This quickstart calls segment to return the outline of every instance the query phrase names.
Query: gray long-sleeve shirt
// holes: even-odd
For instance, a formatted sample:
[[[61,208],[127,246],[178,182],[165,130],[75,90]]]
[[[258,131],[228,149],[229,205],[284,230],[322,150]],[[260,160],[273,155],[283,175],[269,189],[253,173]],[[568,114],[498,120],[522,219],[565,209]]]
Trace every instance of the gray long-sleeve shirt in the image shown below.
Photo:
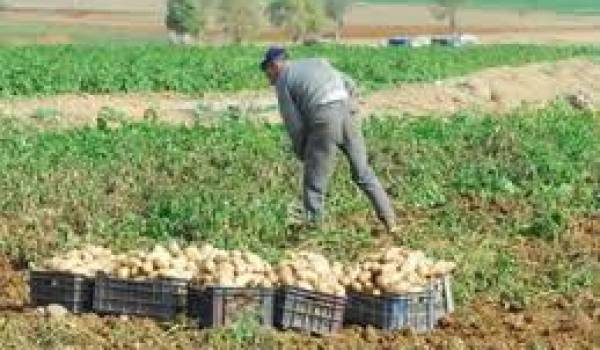
[[[307,127],[313,122],[312,118],[318,107],[335,101],[345,100],[355,97],[357,93],[356,84],[346,75],[335,69],[327,60],[319,58],[312,58],[290,62],[284,69],[277,81],[275,86],[278,99],[279,109],[292,142],[294,150],[298,157],[302,158]]]

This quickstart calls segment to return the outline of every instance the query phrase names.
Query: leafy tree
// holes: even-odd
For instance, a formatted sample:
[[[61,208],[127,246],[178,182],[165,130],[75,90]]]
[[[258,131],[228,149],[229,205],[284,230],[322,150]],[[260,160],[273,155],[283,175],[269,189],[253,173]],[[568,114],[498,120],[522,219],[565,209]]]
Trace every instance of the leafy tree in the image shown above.
[[[335,35],[336,37],[336,41],[340,39],[341,35],[341,31],[344,25],[344,19],[346,12],[354,0],[325,0],[325,12],[326,16],[335,22],[336,27],[336,31]]]
[[[266,6],[264,0],[221,0],[218,6],[218,13],[219,23],[225,33],[234,41],[239,43],[250,37],[255,36],[262,27],[264,23],[264,13]]]
[[[308,34],[314,34],[320,31],[325,23],[325,9],[322,0],[275,0],[270,4],[269,9],[270,18],[273,25],[284,28],[291,32],[294,42],[299,42],[304,40]]]
[[[434,0],[439,5],[431,9],[432,13],[435,18],[439,20],[449,20],[449,28],[452,33],[456,33],[458,28],[457,17],[457,12],[467,4],[468,0]]]
[[[167,4],[167,13],[165,23],[168,29],[176,33],[177,37],[182,37],[186,35],[190,35],[195,38],[197,38],[205,28],[207,22],[206,13],[204,10],[204,1],[200,0],[169,0]]]

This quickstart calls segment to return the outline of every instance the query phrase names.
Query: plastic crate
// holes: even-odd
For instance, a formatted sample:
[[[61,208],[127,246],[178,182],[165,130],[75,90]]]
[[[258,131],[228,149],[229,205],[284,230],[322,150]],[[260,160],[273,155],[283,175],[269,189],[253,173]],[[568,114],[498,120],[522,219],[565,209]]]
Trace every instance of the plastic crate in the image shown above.
[[[249,317],[262,326],[271,327],[273,323],[274,297],[274,291],[269,289],[247,288],[235,288],[213,287],[202,289],[190,287],[188,293],[188,315],[193,318],[198,318],[199,328],[210,328],[227,326],[245,317]]]
[[[345,323],[353,325],[372,326],[385,330],[413,329],[417,332],[425,332],[433,329],[437,321],[435,310],[435,297],[433,289],[429,289],[424,292],[390,296],[382,296],[378,297],[357,293],[350,293],[346,313]]]
[[[167,279],[143,281],[124,280],[110,277],[100,273],[96,278],[93,306],[94,310],[101,314],[122,314],[156,318],[163,319],[173,319],[176,315],[178,311],[185,307],[186,299],[187,281]]]
[[[285,329],[291,329],[314,334],[325,335],[335,333],[343,327],[344,313],[347,301],[346,298],[329,295],[290,287],[279,291],[276,299],[275,316],[275,325],[280,328]]]
[[[435,299],[435,307],[436,321],[447,316],[454,312],[454,301],[452,289],[452,280],[451,275],[447,275],[442,277],[436,278],[431,281]]]
[[[80,313],[91,312],[92,308],[94,289],[94,279],[85,276],[59,272],[37,271],[32,271],[29,275],[30,296],[33,306],[46,306],[52,304],[57,304],[63,306],[72,313]]]

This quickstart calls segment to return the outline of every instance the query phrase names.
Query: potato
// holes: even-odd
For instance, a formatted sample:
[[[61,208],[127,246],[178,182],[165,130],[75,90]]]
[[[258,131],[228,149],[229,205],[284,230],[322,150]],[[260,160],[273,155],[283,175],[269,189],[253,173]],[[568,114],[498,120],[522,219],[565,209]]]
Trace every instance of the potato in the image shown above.
[[[254,280],[252,275],[246,274],[241,274],[243,275],[239,275],[234,278],[234,285],[240,287],[244,287],[248,285]]]
[[[205,261],[201,268],[202,268],[202,270],[208,273],[215,273],[217,270],[217,265],[214,260],[209,260]]]
[[[312,285],[304,281],[300,281],[295,285],[299,288],[309,291],[313,291],[314,289]]]
[[[213,259],[217,265],[218,265],[222,263],[227,262],[229,261],[229,257],[227,253],[223,251],[216,251],[214,255]]]
[[[131,277],[131,274],[129,268],[125,267],[122,267],[117,270],[116,274],[119,279],[127,279]]]
[[[168,258],[164,256],[154,256],[153,260],[152,258],[153,265],[156,270],[161,270],[169,267],[170,263]]]
[[[273,285],[272,281],[266,280],[262,280],[258,285],[259,288],[268,289],[273,288],[274,285]]]
[[[153,272],[154,270],[154,266],[152,262],[150,261],[145,261],[142,265],[140,270],[142,271],[140,272],[146,275],[147,275]]]
[[[170,242],[169,243],[167,249],[169,253],[173,256],[174,256],[178,255],[182,253],[182,251],[179,245],[176,241],[172,241]]]
[[[343,270],[343,265],[339,262],[334,262],[331,269],[333,274],[337,277],[342,277],[344,273]]]
[[[233,257],[232,261],[231,259],[231,264],[232,264],[237,275],[238,274],[244,274],[249,271],[249,269],[247,263],[240,257]]]
[[[455,263],[451,262],[444,261],[440,261],[433,265],[433,266],[431,270],[431,274],[432,276],[436,276],[445,275],[450,273],[454,270],[456,266]]]
[[[220,274],[217,279],[217,282],[219,286],[226,287],[233,287],[235,286],[235,282],[234,275],[226,274]]]
[[[357,279],[359,282],[363,284],[370,283],[370,282],[372,278],[372,274],[368,271],[364,271],[360,273]]]
[[[279,279],[280,283],[284,286],[288,286],[295,285],[296,280],[293,274],[291,272],[289,273],[284,273],[279,275]]]

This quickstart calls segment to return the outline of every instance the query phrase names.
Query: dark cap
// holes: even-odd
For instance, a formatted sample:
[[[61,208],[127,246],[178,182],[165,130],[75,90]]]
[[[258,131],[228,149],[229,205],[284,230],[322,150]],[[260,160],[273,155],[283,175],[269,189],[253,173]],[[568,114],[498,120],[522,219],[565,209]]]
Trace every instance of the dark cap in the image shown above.
[[[287,59],[288,57],[287,51],[283,47],[271,46],[266,52],[264,58],[261,63],[260,66],[261,70],[265,71],[266,70],[268,65],[273,62],[277,60],[283,59]]]

